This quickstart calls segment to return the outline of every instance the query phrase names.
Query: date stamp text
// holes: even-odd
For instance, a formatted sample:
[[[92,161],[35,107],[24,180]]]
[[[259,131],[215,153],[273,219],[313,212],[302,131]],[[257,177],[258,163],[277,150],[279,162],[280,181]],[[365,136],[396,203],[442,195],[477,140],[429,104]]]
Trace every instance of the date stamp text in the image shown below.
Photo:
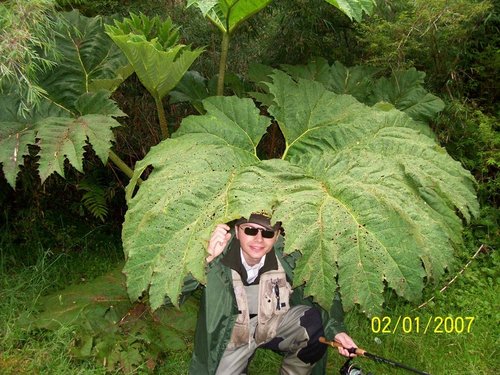
[[[475,317],[469,316],[430,316],[426,318],[405,316],[390,317],[388,316],[375,316],[371,318],[371,329],[373,333],[388,334],[394,334],[398,333],[409,334],[413,333],[418,334],[456,334],[471,333]]]

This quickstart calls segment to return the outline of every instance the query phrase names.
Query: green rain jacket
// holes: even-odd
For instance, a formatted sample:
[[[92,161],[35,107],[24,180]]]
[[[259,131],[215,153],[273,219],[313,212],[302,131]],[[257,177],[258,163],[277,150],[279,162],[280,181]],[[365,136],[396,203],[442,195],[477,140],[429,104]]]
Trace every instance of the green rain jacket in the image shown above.
[[[229,342],[234,324],[238,314],[238,309],[232,285],[231,269],[222,264],[221,260],[230,246],[239,246],[239,241],[233,238],[222,254],[212,261],[207,267],[207,283],[200,301],[200,309],[196,328],[194,349],[189,374],[194,375],[210,375],[215,374],[219,363]],[[338,332],[347,332],[343,320],[343,311],[340,297],[337,292],[330,312],[321,309],[326,338],[333,338]],[[283,241],[280,237],[274,247],[276,256],[283,267],[290,281],[292,280],[295,257],[291,255],[283,256]],[[290,305],[314,305],[309,298],[303,298],[303,288],[299,287],[294,289],[290,299]],[[314,366],[313,375],[325,374],[326,355]]]

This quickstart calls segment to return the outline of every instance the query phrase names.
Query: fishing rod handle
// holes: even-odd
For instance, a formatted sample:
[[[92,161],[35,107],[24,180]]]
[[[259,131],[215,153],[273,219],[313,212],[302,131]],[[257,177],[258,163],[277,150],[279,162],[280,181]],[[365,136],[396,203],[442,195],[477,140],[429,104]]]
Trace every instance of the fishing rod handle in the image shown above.
[[[320,342],[327,345],[338,348],[342,348],[346,349],[349,353],[354,354],[361,356],[365,356],[364,355],[366,351],[360,348],[356,348],[354,347],[350,348],[346,348],[340,343],[336,341],[330,341],[325,338],[326,337],[321,336],[319,339]]]

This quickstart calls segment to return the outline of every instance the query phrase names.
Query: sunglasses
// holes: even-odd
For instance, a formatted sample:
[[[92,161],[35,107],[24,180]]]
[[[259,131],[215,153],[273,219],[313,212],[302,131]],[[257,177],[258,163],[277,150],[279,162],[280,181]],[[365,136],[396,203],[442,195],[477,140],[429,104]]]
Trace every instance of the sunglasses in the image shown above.
[[[261,232],[262,237],[268,239],[273,238],[275,234],[275,232],[274,231],[260,228],[250,227],[245,227],[241,229],[243,229],[245,234],[249,236],[256,236],[258,232]]]

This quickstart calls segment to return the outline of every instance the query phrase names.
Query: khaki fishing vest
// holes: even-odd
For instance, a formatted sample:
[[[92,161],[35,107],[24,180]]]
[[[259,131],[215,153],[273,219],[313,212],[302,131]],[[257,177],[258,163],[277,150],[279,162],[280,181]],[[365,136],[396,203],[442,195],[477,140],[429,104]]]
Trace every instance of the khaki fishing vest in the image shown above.
[[[292,290],[290,285],[287,281],[285,272],[278,260],[278,269],[265,272],[261,274],[259,284],[254,286],[245,286],[242,281],[240,275],[234,270],[232,270],[232,279],[234,291],[239,313],[234,326],[228,348],[233,348],[249,344],[251,339],[250,332],[250,319],[249,314],[257,312],[257,324],[255,332],[255,340],[257,345],[264,343],[275,337],[277,329],[284,315],[290,308],[289,301]]]

